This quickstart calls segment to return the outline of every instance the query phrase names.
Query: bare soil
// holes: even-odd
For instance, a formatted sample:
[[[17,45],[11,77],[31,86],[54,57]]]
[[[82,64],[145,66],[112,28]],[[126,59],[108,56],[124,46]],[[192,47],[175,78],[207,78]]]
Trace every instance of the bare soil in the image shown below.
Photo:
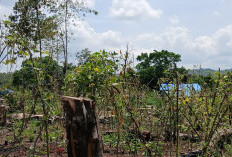
[[[7,155],[10,157],[22,157],[27,156],[31,153],[31,149],[30,148],[34,145],[34,141],[29,141],[29,139],[23,139],[21,143],[20,144],[16,144],[12,147],[13,143],[12,143],[14,135],[13,132],[12,122],[8,120],[6,126],[2,127],[0,127],[0,157]],[[49,153],[51,157],[60,157],[58,156],[66,157],[67,155],[67,151],[65,147],[66,143],[61,143],[62,140],[66,138],[66,134],[65,130],[62,126],[60,122],[58,125],[63,128],[62,129],[62,133],[60,136],[60,141],[55,143],[50,143],[50,151]],[[116,156],[120,157],[133,156],[143,156],[144,152],[140,152],[136,154],[128,154],[130,153],[124,150],[120,149],[119,149],[117,154],[116,148],[108,145],[104,145],[104,156],[107,157],[112,157]],[[195,143],[191,143],[188,141],[180,141],[180,152],[181,154],[185,154],[189,152],[195,151],[199,149],[198,145]],[[173,144],[169,142],[164,142],[163,151],[163,157],[171,157],[176,155],[175,150],[176,152],[176,146]],[[43,157],[47,156],[46,151],[46,142],[41,138],[37,141],[36,148],[37,152],[36,155],[39,156]],[[113,130],[101,123],[100,126],[102,136],[103,135],[107,133],[110,133],[115,131]],[[36,138],[37,136],[39,131],[36,131],[35,136]],[[41,133],[45,135],[45,132]]]

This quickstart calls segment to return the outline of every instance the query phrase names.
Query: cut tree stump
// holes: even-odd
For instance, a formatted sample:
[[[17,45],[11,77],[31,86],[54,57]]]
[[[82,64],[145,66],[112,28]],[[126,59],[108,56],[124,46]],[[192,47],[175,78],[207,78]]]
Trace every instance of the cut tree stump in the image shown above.
[[[4,105],[0,105],[0,124],[1,126],[5,126],[6,124],[6,115],[7,111],[9,108],[9,106]]]
[[[72,97],[62,96],[62,100],[63,104],[66,128],[68,144],[67,143],[68,156],[71,157],[102,157],[103,155],[103,148],[102,141],[99,129],[99,124],[97,118],[97,111],[96,104],[93,100],[80,97],[79,98],[75,97]]]

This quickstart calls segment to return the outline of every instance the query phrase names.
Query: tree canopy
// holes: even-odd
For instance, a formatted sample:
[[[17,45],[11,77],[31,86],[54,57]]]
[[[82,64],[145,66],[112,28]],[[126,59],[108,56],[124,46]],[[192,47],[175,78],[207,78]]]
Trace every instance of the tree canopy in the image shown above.
[[[48,56],[40,58],[33,58],[34,66],[33,68],[32,62],[28,59],[22,62],[22,68],[19,70],[14,72],[13,75],[13,85],[18,86],[22,86],[31,88],[38,85],[38,81],[41,81],[41,84],[44,86],[49,87],[52,85],[52,81],[58,81],[58,82],[61,88],[64,77],[62,70],[62,67],[57,64],[57,62],[50,57]],[[35,73],[32,71],[35,70],[39,70],[40,72],[40,76],[35,76]],[[37,79],[37,77],[40,77],[40,80]]]
[[[160,51],[154,50],[155,51],[149,54],[147,53],[143,53],[137,57],[137,60],[141,63],[137,64],[136,68],[140,77],[140,80],[142,84],[145,84],[149,86],[150,88],[155,89],[159,89],[159,87],[158,83],[159,79],[166,76],[166,72],[169,71],[174,68],[174,64],[181,61],[181,56],[172,52],[165,50]]]

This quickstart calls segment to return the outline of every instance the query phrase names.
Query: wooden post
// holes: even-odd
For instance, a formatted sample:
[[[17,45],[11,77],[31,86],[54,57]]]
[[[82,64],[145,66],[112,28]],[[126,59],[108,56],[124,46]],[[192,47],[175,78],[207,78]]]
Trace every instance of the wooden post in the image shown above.
[[[102,157],[103,155],[102,140],[100,134],[99,128],[99,124],[97,118],[97,112],[96,103],[90,99],[87,99],[80,97],[79,98],[73,97],[62,96],[62,99],[65,117],[66,128],[68,144],[67,143],[68,156],[71,157]]]
[[[9,108],[9,106],[4,105],[0,105],[0,124],[1,126],[5,126],[6,124],[6,115],[7,111]]]

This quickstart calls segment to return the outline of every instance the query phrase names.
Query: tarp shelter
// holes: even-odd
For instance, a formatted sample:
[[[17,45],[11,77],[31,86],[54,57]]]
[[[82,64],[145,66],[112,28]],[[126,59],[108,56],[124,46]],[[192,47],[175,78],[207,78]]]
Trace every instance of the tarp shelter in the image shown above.
[[[185,95],[189,96],[192,91],[199,92],[201,90],[201,86],[198,84],[194,83],[192,84],[180,84],[179,86],[179,90],[184,92],[185,94]],[[161,83],[160,90],[166,92],[166,93],[170,92],[170,91],[175,89],[176,87],[176,85],[174,84],[167,84],[163,83],[162,85]]]

